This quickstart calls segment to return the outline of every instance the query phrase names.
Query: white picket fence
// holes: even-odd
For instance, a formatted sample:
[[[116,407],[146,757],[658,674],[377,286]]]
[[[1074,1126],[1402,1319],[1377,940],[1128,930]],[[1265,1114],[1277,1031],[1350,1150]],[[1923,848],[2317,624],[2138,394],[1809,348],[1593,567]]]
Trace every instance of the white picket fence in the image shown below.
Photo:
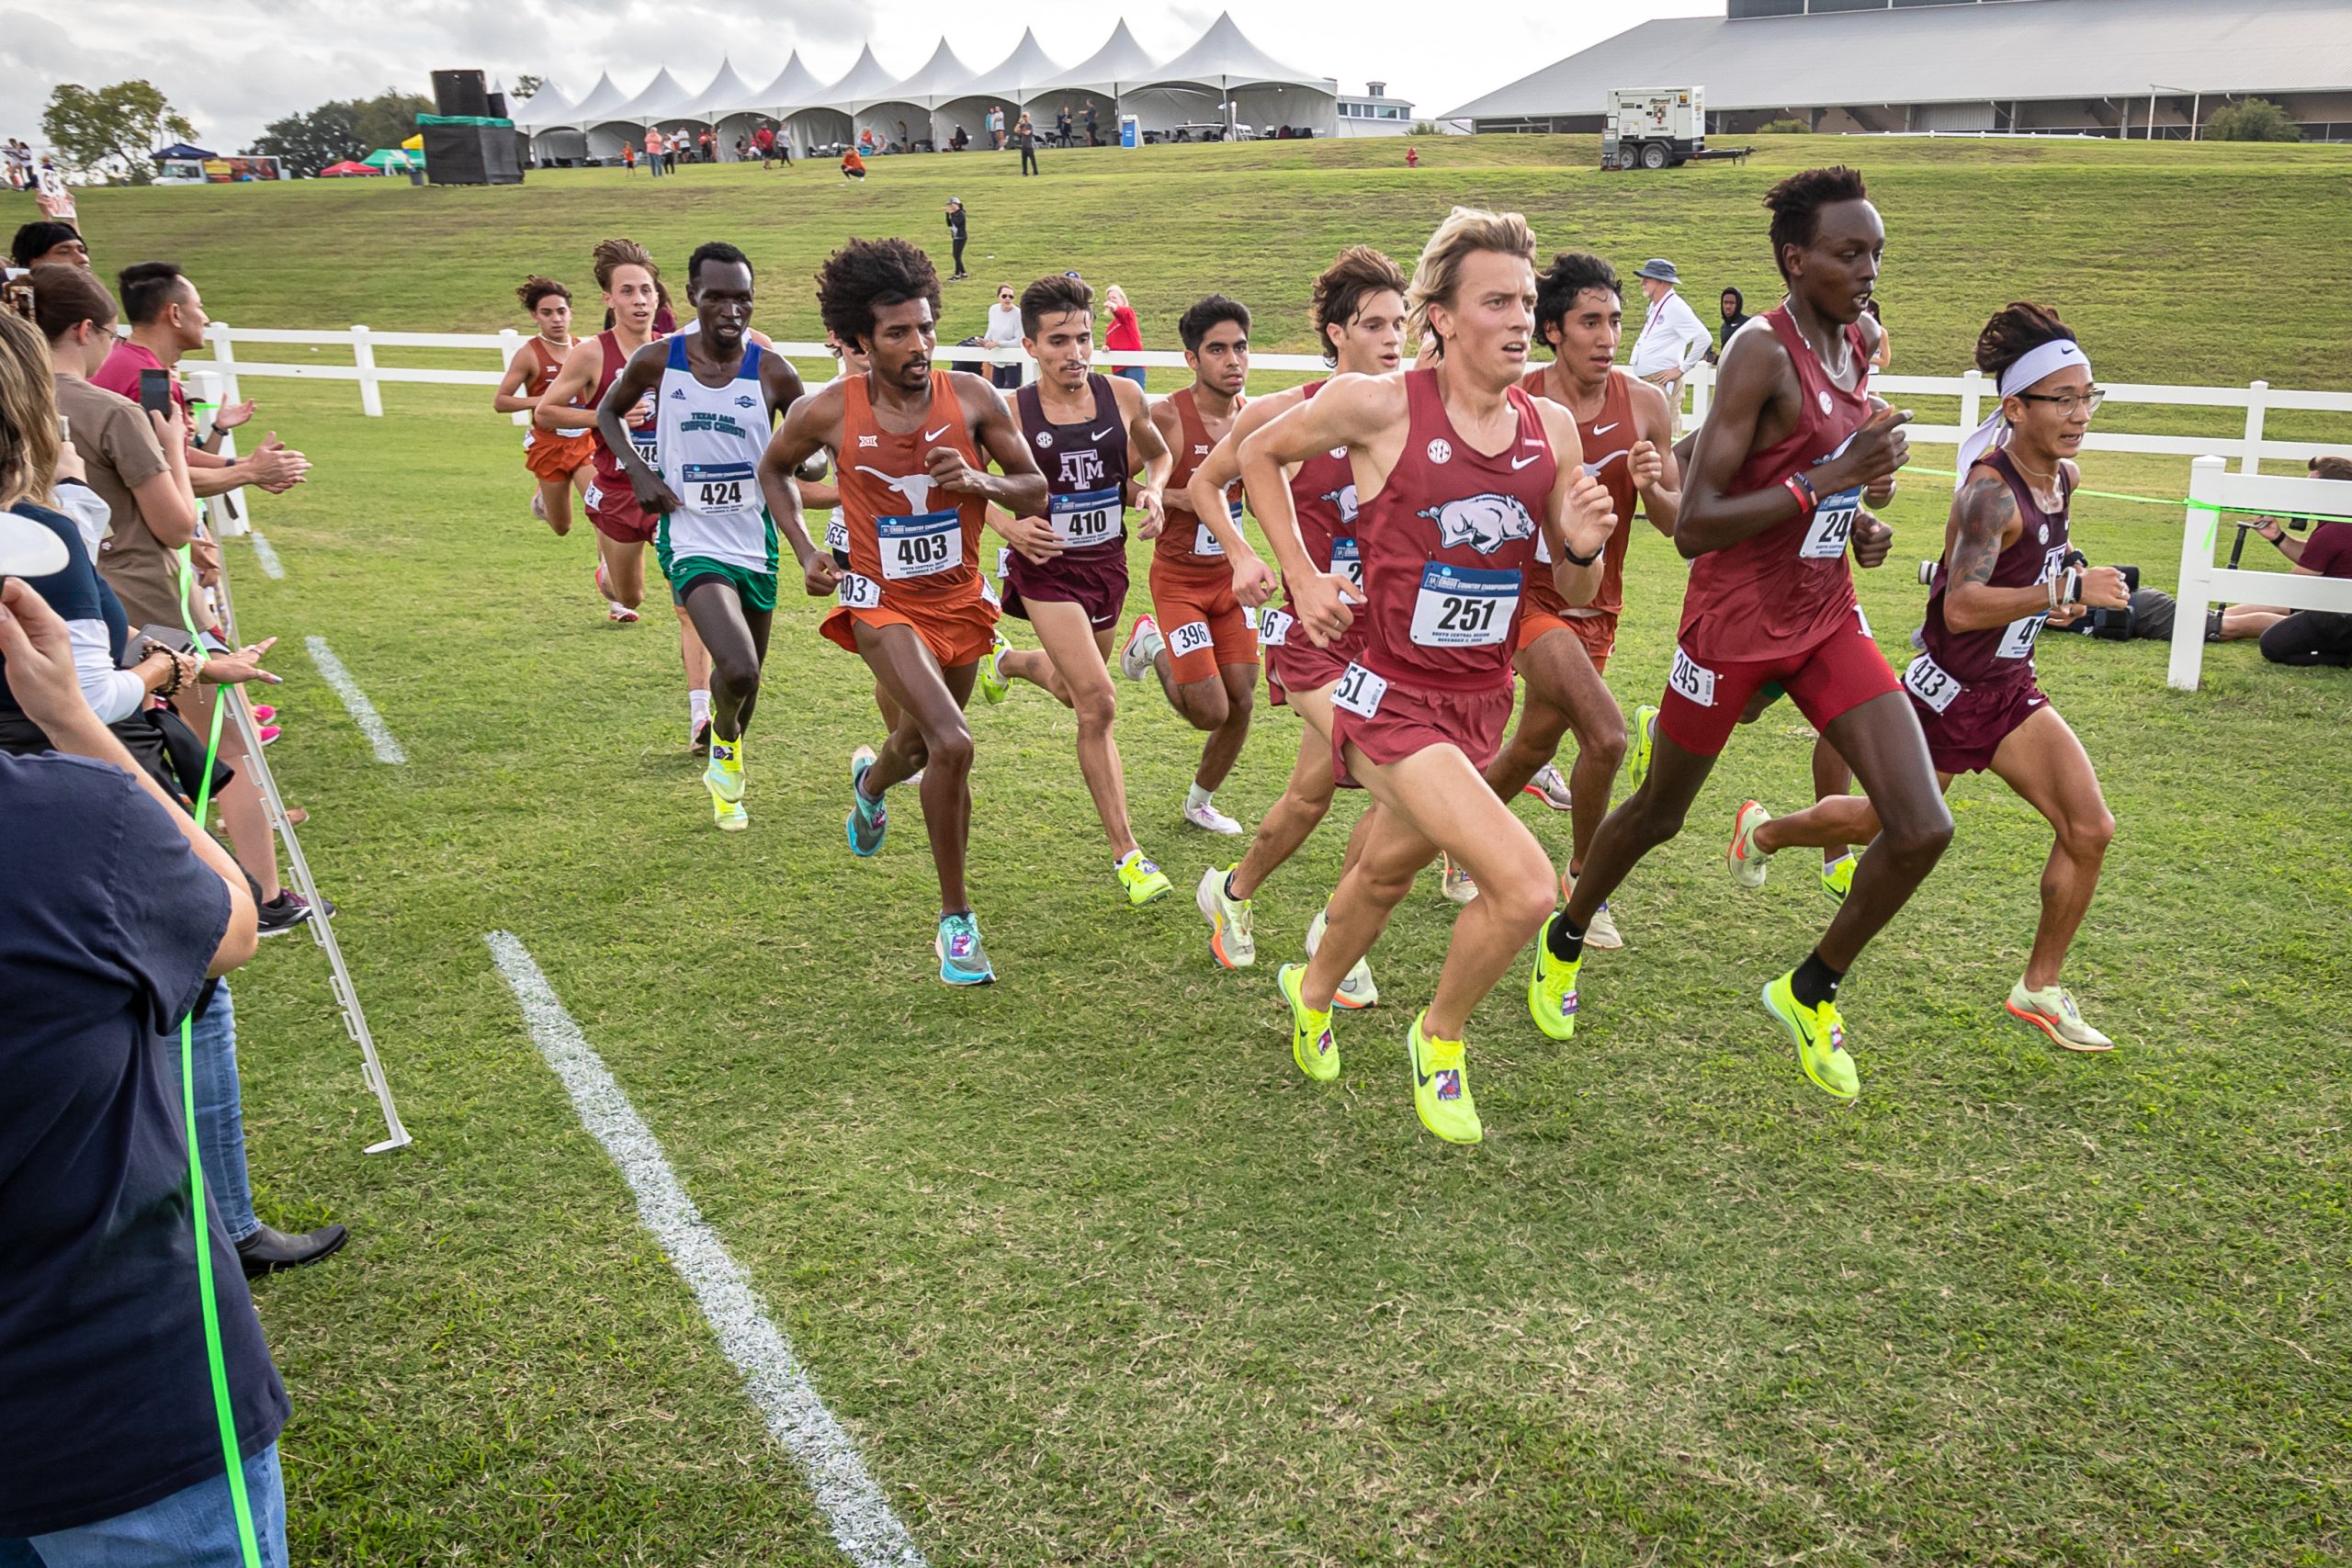
[[[216,321],[208,332],[214,358],[184,360],[183,369],[209,369],[222,376],[227,400],[239,400],[242,377],[356,381],[364,413],[380,418],[385,383],[495,387],[526,338],[512,329],[494,334],[377,332],[362,324],[338,331],[239,328]],[[2301,463],[2313,455],[2352,456],[2352,444],[2272,439],[2264,434],[2267,416],[2276,411],[2304,411],[2352,416],[2352,391],[2292,390],[2256,379],[2244,388],[2131,384],[2108,385],[2106,406],[2155,405],[2242,410],[2245,426],[2239,438],[2137,433],[2115,429],[2112,414],[2085,440],[2088,449],[2195,457],[2222,453],[2233,457],[2243,473],[2259,473],[2264,460]],[[1872,389],[1890,398],[1937,396],[1960,400],[1958,424],[1916,423],[1909,430],[1917,444],[1953,445],[1981,420],[1993,388],[1979,370],[1954,377],[1879,376]],[[404,367],[379,363],[379,352],[398,349],[459,350],[496,356],[495,367],[478,370]],[[240,358],[239,345],[346,348],[351,365]],[[1018,362],[1032,376],[1035,365],[1017,350],[995,351],[941,344],[940,359],[981,365]],[[1170,352],[1096,352],[1097,366],[1182,368],[1182,355]],[[1250,356],[1253,373],[1315,372],[1326,368],[1317,356],[1266,353]],[[1688,420],[1703,420],[1713,390],[1713,369],[1702,366],[1684,386]],[[775,347],[797,362],[830,367],[832,356],[822,344],[786,342]]]

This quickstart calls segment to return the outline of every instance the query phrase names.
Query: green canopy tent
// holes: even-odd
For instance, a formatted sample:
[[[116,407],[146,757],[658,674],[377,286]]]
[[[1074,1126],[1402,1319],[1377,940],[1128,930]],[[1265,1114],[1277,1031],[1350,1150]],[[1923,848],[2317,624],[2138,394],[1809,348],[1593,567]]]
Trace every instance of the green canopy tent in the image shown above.
[[[419,169],[424,167],[424,156],[422,151],[406,151],[399,149],[383,148],[374,151],[359,161],[387,175],[405,173],[413,168]]]

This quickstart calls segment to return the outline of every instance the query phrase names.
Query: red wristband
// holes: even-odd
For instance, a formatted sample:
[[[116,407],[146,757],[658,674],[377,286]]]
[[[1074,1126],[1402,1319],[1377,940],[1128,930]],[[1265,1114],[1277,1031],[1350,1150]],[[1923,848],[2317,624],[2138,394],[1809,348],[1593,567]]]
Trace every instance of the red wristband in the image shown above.
[[[1792,474],[1784,479],[1783,484],[1799,504],[1801,515],[1809,516],[1817,509],[1818,499],[1811,485],[1802,474]]]

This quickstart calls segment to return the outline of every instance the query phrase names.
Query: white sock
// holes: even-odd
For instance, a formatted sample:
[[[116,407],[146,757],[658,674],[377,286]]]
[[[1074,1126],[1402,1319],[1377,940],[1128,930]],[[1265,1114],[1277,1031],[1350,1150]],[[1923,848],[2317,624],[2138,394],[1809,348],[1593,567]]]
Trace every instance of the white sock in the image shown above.
[[[711,701],[710,693],[706,689],[689,689],[690,723],[693,728],[698,728],[710,717]]]
[[[1213,791],[1204,789],[1196,784],[1189,788],[1187,798],[1187,810],[1213,808]]]

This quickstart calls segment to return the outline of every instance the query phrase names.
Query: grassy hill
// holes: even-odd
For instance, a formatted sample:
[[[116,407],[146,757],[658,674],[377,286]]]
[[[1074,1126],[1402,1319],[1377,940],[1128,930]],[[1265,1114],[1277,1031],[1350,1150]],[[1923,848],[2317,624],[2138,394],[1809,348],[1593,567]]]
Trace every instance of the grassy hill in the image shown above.
[[[339,384],[254,381],[269,422],[317,460],[311,482],[254,510],[288,575],[228,547],[245,633],[281,635],[277,777],[311,816],[303,829],[415,1146],[370,1159],[373,1109],[309,942],[274,942],[235,981],[251,1151],[263,1216],[285,1227],[348,1220],[348,1253],[256,1292],[297,1411],[283,1440],[296,1562],[804,1565],[842,1561],[714,1336],[537,1051],[481,939],[503,929],[527,943],[934,1564],[2325,1564],[2352,1552],[2344,1280],[2352,1265],[2346,768],[2352,679],[2216,648],[2198,695],[2165,691],[2162,646],[2044,638],[2041,680],[2086,741],[2121,829],[2067,976],[2120,1051],[2065,1059],[1998,1010],[2029,943],[2047,828],[1989,777],[1955,784],[1953,850],[1846,987],[1864,1094],[1840,1111],[1802,1083],[1755,990],[1810,944],[1830,910],[1801,853],[1743,894],[1720,859],[1739,801],[1804,802],[1811,734],[1784,705],[1736,738],[1681,839],[1651,857],[1615,900],[1630,945],[1587,968],[1584,1027],[1562,1048],[1527,1025],[1519,969],[1473,1018],[1472,1066],[1488,1142],[1441,1148],[1412,1120],[1401,1032],[1435,981],[1454,910],[1425,878],[1374,954],[1385,1006],[1340,1021],[1345,1077],[1317,1089],[1291,1066],[1273,979],[1333,879],[1353,797],[1259,899],[1260,970],[1216,970],[1188,894],[1232,849],[1176,821],[1199,741],[1151,689],[1122,683],[1120,733],[1137,829],[1180,893],[1140,912],[1117,900],[1063,713],[1033,690],[978,712],[972,885],[1002,984],[949,994],[925,965],[935,892],[912,797],[873,862],[842,847],[847,753],[876,735],[868,680],[787,586],[750,756],[752,830],[716,835],[690,759],[668,612],[614,628],[589,594],[590,545],[528,522],[515,433],[472,390],[393,387],[379,421]],[[494,329],[526,268],[580,279],[594,239],[629,231],[676,265],[701,238],[736,239],[763,268],[763,325],[810,333],[807,274],[845,232],[937,235],[945,195],[972,204],[976,279],[947,317],[975,326],[991,282],[1069,265],[1129,287],[1155,346],[1191,296],[1220,287],[1261,310],[1261,344],[1304,347],[1304,281],[1343,242],[1411,251],[1451,201],[1523,208],[1546,243],[1677,259],[1701,304],[1724,281],[1766,295],[1760,189],[1809,160],[1860,162],[1890,219],[1886,302],[1903,369],[1955,370],[1986,310],[2015,296],[2055,299],[2088,336],[2104,378],[2346,386],[2352,161],[2336,149],[1784,141],[1743,166],[1602,175],[1589,139],[1425,141],[1419,172],[1374,141],[1046,154],[1044,178],[1019,182],[1010,158],[878,160],[865,189],[820,168],[691,170],[660,186],[599,170],[479,192],[340,184],[91,194],[83,206],[101,265],[169,254],[197,270],[215,313],[242,324]],[[1686,568],[1651,530],[1636,528],[1613,689],[1627,710],[1662,689]],[[1902,658],[1945,495],[1923,477],[1896,500],[1897,556],[1860,590],[1885,651]],[[2084,548],[2170,581],[2179,513],[2098,501],[2080,509]],[[1254,824],[1291,767],[1297,721],[1268,708],[1219,804]],[[300,649],[323,634],[413,758],[380,766]],[[2094,484],[2177,484],[2178,463],[2096,455]],[[1522,799],[1521,815],[1564,858],[1567,820]]]

